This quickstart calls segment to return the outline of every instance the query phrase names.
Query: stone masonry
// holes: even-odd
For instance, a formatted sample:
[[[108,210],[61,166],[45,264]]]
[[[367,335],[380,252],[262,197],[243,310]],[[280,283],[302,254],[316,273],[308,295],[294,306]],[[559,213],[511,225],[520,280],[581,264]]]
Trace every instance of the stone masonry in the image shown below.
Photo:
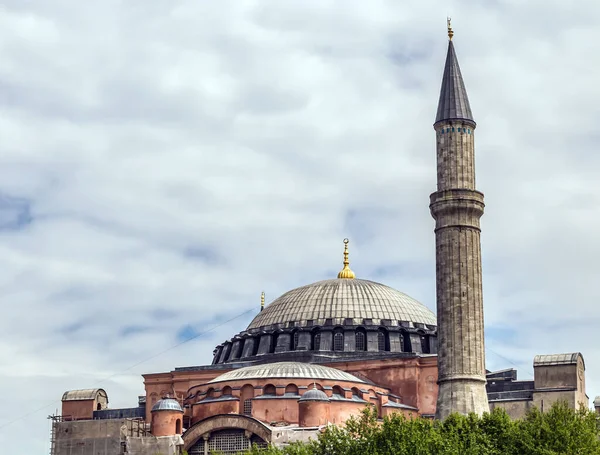
[[[437,138],[437,191],[430,196],[430,211],[435,220],[437,312],[438,326],[438,379],[439,389],[436,413],[436,418],[443,419],[453,412],[464,414],[474,412],[480,415],[489,410],[486,389],[480,234],[479,220],[484,211],[483,194],[475,190],[474,137],[475,126],[452,42],[450,40],[435,127]]]

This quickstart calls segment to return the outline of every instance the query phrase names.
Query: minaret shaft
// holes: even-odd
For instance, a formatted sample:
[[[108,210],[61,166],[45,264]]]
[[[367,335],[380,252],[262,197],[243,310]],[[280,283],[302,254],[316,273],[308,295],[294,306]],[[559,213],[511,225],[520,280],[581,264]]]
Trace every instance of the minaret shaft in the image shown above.
[[[436,279],[438,334],[438,381],[439,385],[436,418],[445,419],[452,411],[464,414],[472,412],[479,414],[489,411],[486,389],[481,259],[480,232],[480,219],[484,211],[483,194],[475,190],[474,135],[475,126],[452,42],[450,42],[435,126],[437,141],[437,191],[430,196],[430,210],[436,222],[435,232],[436,242]]]

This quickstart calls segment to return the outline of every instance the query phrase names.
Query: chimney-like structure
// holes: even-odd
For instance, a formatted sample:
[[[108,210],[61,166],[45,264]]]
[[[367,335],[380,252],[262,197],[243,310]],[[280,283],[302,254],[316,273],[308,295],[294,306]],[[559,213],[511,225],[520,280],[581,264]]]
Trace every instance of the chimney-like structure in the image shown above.
[[[483,305],[480,235],[480,219],[484,211],[484,195],[475,188],[475,163],[474,134],[476,126],[472,113],[452,40],[453,33],[448,20],[449,43],[435,125],[437,148],[437,191],[430,196],[430,211],[435,220],[437,313],[438,327],[438,381],[439,387],[436,418],[443,419],[453,412],[464,414],[489,412],[486,390]]]

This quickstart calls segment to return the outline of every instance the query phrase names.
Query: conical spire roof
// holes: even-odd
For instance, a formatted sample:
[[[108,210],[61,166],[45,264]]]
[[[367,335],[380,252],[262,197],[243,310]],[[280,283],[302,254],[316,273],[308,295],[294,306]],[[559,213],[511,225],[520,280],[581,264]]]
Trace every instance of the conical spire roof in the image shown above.
[[[475,123],[473,117],[464,83],[456,55],[452,40],[449,42],[438,107],[435,123],[446,120],[467,120]]]

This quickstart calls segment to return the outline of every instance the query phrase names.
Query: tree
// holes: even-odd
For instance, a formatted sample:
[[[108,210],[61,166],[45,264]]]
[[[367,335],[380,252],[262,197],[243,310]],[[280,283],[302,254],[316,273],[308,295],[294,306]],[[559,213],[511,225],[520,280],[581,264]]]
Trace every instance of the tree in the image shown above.
[[[316,440],[305,444],[295,443],[283,448],[270,447],[266,448],[253,447],[248,453],[252,455],[600,455],[600,431],[598,415],[582,407],[577,411],[569,408],[566,403],[557,403],[545,414],[534,408],[521,420],[511,420],[504,410],[497,409],[480,417],[474,414],[466,416],[454,414],[442,422],[418,418],[408,418],[396,414],[378,421],[375,410],[367,409],[358,417],[349,419],[344,427],[330,425]]]

